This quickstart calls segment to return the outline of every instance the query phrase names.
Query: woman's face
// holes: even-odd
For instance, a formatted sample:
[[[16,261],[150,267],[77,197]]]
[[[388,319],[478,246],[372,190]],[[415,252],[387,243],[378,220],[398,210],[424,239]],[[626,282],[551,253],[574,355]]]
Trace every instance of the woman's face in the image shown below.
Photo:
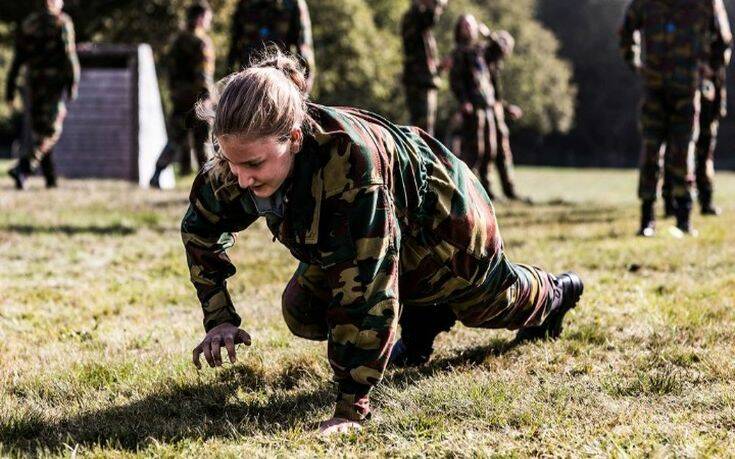
[[[244,189],[250,189],[256,197],[267,198],[274,194],[289,176],[293,167],[295,155],[300,149],[302,134],[300,129],[294,129],[289,140],[283,141],[273,136],[256,139],[247,139],[234,135],[225,135],[218,138],[222,156],[227,160],[230,170],[237,178],[239,186]]]

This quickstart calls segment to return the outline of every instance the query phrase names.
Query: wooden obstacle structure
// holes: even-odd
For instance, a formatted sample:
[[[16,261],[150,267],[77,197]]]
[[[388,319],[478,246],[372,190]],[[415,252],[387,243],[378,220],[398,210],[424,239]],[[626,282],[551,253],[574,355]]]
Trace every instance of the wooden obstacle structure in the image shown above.
[[[167,142],[166,128],[152,51],[149,45],[115,45],[83,44],[78,46],[79,60],[82,68],[78,99],[68,104],[68,113],[60,141],[54,152],[55,161],[60,175],[70,178],[101,178],[120,179],[136,182],[145,187],[154,171],[156,159]],[[174,186],[173,169],[169,167],[161,176],[161,185],[166,189]]]

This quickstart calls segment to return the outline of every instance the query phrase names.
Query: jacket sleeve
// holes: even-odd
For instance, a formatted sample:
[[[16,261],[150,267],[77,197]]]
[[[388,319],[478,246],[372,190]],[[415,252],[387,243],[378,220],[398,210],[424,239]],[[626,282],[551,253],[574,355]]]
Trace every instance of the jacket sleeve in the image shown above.
[[[74,26],[70,18],[65,18],[62,33],[65,48],[65,52],[67,61],[66,66],[66,74],[67,84],[69,89],[74,88],[79,84],[80,76],[80,66],[76,49],[76,42]],[[75,93],[72,98],[76,97]]]
[[[621,54],[624,60],[631,68],[636,69],[641,67],[641,53],[640,30],[642,23],[641,4],[639,0],[632,0],[628,6],[625,13],[624,19],[619,31],[619,45]]]
[[[729,63],[731,55],[732,39],[732,33],[726,9],[722,0],[713,0],[713,7],[714,13],[711,27],[713,34],[711,66],[715,72],[725,68]]]
[[[226,286],[226,279],[235,274],[236,270],[226,252],[235,242],[233,233],[247,228],[258,216],[246,213],[241,205],[238,209],[237,202],[227,203],[217,199],[207,173],[203,172],[195,179],[190,197],[190,204],[182,222],[181,229],[191,280],[194,285],[204,313],[203,323],[206,331],[226,322],[239,326],[242,321],[235,309]]]
[[[470,101],[470,96],[467,88],[465,71],[466,73],[466,64],[464,54],[455,52],[452,56],[452,65],[449,76],[450,88],[460,104],[463,104]]]
[[[6,78],[6,98],[13,98],[17,88],[17,80],[21,67],[24,65],[28,58],[29,51],[26,45],[28,41],[23,35],[23,25],[19,23],[15,38],[14,56]]]
[[[308,77],[313,80],[315,73],[315,61],[313,48],[312,27],[308,7],[305,0],[297,0],[296,11],[294,15],[294,19],[291,25],[291,31],[297,52],[306,68]]]
[[[332,300],[327,317],[330,329],[328,347],[329,360],[340,388],[335,416],[355,420],[362,420],[369,417],[368,391],[382,379],[392,347],[398,322],[399,308],[398,273],[399,232],[389,191],[383,186],[377,185],[346,191],[339,198],[340,206],[331,218],[330,233],[339,235],[341,231],[347,231],[346,239],[354,250],[346,259],[325,269],[328,283],[332,293]]]

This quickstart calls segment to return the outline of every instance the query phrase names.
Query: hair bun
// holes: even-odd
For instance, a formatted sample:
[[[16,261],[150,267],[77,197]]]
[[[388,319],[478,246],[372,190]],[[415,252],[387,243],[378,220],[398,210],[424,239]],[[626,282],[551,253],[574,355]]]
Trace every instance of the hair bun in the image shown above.
[[[275,50],[267,50],[262,58],[254,63],[251,67],[268,68],[274,68],[279,70],[295,85],[302,95],[306,96],[308,93],[308,86],[304,67],[296,57],[284,53],[276,48]]]

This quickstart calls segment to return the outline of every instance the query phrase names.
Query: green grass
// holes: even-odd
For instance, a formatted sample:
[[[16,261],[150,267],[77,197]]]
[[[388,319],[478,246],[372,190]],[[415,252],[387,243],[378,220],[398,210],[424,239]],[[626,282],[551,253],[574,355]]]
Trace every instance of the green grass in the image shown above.
[[[280,294],[296,265],[284,248],[272,243],[263,223],[242,234],[231,254],[240,271],[229,285],[254,344],[242,353],[239,364],[197,372],[190,362],[191,350],[202,337],[201,314],[189,280],[177,227],[186,205],[188,182],[169,192],[147,191],[116,181],[62,181],[59,189],[47,192],[36,178],[27,193],[15,193],[4,173],[9,164],[2,162],[0,182],[0,456],[50,456],[129,457],[134,456],[253,457],[329,455],[389,456],[728,456],[735,444],[735,174],[718,174],[718,200],[726,212],[720,219],[693,218],[702,235],[696,239],[676,240],[667,235],[663,221],[659,237],[648,241],[634,237],[638,218],[635,171],[518,168],[519,188],[541,203],[533,207],[497,203],[500,226],[511,259],[541,265],[554,272],[575,268],[588,285],[579,308],[570,314],[560,341],[511,346],[513,332],[458,328],[440,337],[435,358],[422,369],[390,370],[372,398],[376,416],[363,432],[327,441],[314,433],[314,423],[331,415],[333,392],[324,344],[291,337],[280,315]]]

